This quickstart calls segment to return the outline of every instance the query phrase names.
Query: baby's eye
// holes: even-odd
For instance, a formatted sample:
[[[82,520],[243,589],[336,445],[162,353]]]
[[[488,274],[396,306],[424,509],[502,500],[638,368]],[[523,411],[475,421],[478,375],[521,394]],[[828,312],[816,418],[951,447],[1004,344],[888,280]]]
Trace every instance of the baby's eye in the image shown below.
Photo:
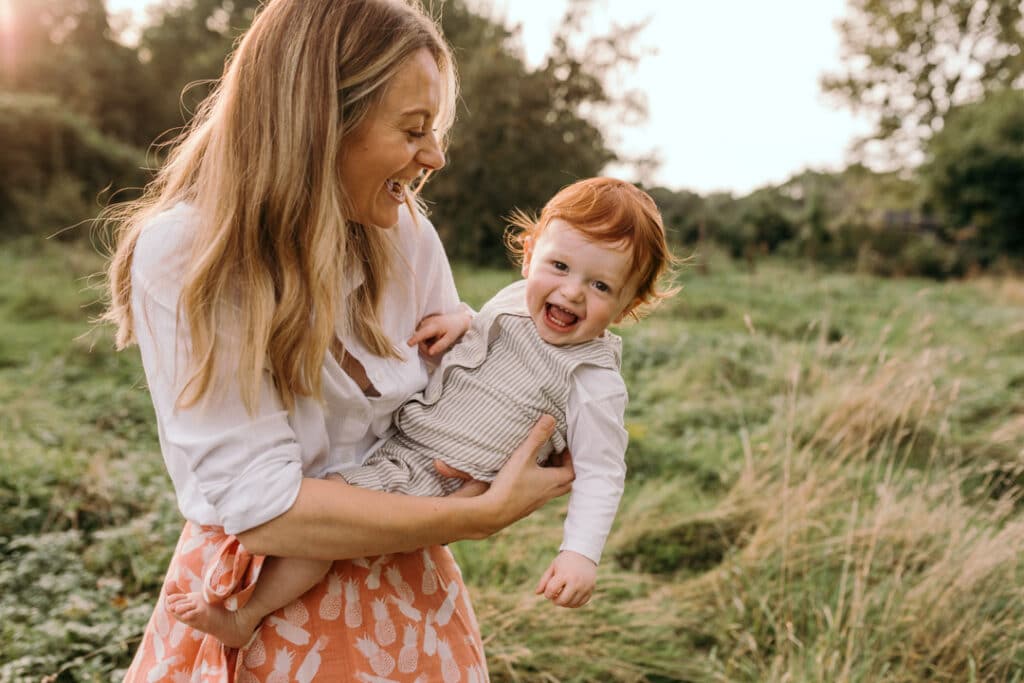
[[[594,287],[599,291],[604,293],[608,293],[611,291],[611,287],[605,283],[601,281],[594,281]]]
[[[557,261],[553,261],[553,267],[558,270],[563,271],[567,271],[569,266],[563,262]]]

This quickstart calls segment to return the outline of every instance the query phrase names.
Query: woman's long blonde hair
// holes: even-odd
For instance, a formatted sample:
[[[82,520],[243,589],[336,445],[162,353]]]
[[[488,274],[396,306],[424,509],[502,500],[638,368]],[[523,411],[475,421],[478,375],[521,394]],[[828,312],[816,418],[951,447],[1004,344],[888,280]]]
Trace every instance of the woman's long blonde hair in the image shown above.
[[[262,371],[268,366],[283,403],[290,411],[297,396],[321,397],[321,367],[338,323],[342,334],[353,333],[373,354],[398,356],[380,323],[378,307],[390,266],[388,231],[344,220],[348,200],[338,178],[342,143],[368,116],[389,81],[407,58],[424,47],[434,56],[442,77],[442,105],[436,122],[442,141],[453,120],[457,85],[451,53],[435,24],[416,3],[393,0],[272,0],[261,10],[228,62],[222,79],[175,142],[167,161],[139,200],[111,208],[105,218],[116,226],[117,244],[108,272],[111,302],[104,318],[117,326],[116,343],[120,349],[135,341],[131,299],[131,268],[135,246],[149,219],[183,200],[196,210],[198,218],[178,308],[179,323],[186,320],[191,338],[191,373],[176,403],[180,408],[194,405],[207,393],[219,372],[231,372],[221,359],[236,357],[241,397],[250,413],[256,408]],[[341,285],[362,276],[363,283],[342,303]],[[235,338],[237,346],[225,348],[225,338]]]

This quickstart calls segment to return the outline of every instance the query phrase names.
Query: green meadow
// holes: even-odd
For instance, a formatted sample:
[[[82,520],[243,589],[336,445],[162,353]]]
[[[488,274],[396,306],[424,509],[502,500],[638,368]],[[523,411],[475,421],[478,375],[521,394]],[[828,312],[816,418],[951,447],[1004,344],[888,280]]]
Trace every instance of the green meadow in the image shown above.
[[[494,681],[1024,681],[1024,518],[1020,513],[1024,460],[1024,281],[990,278],[944,283],[833,272],[767,259],[751,270],[711,252],[681,271],[682,292],[640,323],[624,326],[624,374],[631,391],[627,489],[590,606],[563,610],[532,594],[534,586],[559,545],[565,498],[488,540],[454,545],[478,610]],[[110,330],[89,323],[101,309],[95,288],[103,262],[87,246],[8,241],[0,255],[0,633],[0,681],[110,681],[126,667],[151,610],[181,523],[157,446],[156,430],[136,351],[113,352]],[[516,274],[459,266],[455,272],[464,299],[477,306]]]

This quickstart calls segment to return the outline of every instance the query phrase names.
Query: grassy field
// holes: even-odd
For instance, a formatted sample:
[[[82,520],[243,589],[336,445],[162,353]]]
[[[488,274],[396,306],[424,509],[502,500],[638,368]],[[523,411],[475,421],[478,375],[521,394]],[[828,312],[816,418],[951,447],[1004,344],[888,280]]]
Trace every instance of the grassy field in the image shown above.
[[[1024,521],[1020,504],[1024,457],[1024,281],[986,279],[947,284],[817,272],[766,260],[753,273],[711,256],[708,272],[683,271],[684,292],[642,323],[624,328],[624,373],[629,385],[630,479],[591,606],[563,611],[532,595],[532,587],[558,546],[564,499],[485,542],[455,544],[482,623],[494,681],[1024,681]],[[156,445],[155,427],[136,352],[113,353],[108,330],[91,330],[87,320],[99,310],[88,284],[101,262],[85,248],[17,243],[0,250],[0,532],[0,680],[107,681],[126,666],[148,615],[181,524]],[[470,303],[479,304],[514,274],[457,268],[460,289]]]

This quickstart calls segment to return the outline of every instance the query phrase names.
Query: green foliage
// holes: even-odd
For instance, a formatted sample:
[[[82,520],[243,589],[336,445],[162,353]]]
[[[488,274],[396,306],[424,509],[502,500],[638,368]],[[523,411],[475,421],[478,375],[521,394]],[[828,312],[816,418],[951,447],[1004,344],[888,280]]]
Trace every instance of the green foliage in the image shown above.
[[[425,188],[425,197],[432,203],[434,219],[455,258],[493,264],[507,262],[501,238],[506,227],[503,218],[515,207],[536,213],[557,190],[578,179],[599,174],[602,168],[617,157],[608,147],[600,130],[583,112],[610,108],[636,110],[627,94],[611,94],[603,84],[604,74],[618,58],[627,59],[635,32],[628,27],[611,35],[594,38],[579,54],[571,48],[569,39],[586,11],[586,4],[574,3],[554,44],[554,51],[540,68],[530,69],[512,45],[515,33],[498,23],[470,10],[462,0],[445,2],[442,15],[443,32],[454,47],[462,85],[462,100],[448,155],[448,166]]]
[[[120,188],[139,186],[144,182],[141,152],[99,132],[80,116],[70,112],[54,97],[0,93],[0,138],[4,143],[0,148],[0,172],[6,180],[0,188],[0,238],[26,233],[49,235],[96,215],[98,197],[112,186]]]
[[[940,284],[915,279],[885,280],[854,274],[815,275],[766,256],[753,273],[711,251],[708,277],[684,270],[685,290],[639,324],[623,326],[625,378],[632,394],[627,415],[629,477],[621,511],[602,562],[596,599],[582,610],[559,610],[531,592],[558,546],[566,501],[562,498],[484,543],[454,543],[484,631],[493,681],[546,677],[563,681],[716,680],[843,680],[925,680],[1009,680],[1023,665],[1017,643],[1023,638],[1018,561],[1024,542],[1019,512],[1020,453],[1024,445],[1024,361],[1019,355],[1024,284],[1015,279]],[[149,615],[181,523],[158,449],[153,418],[136,352],[113,353],[107,331],[83,338],[96,307],[86,279],[103,265],[83,244],[42,244],[22,238],[0,252],[0,384],[0,660],[0,680],[111,680],[127,664]],[[517,275],[509,270],[479,270],[463,265],[455,269],[464,298],[477,306]]]
[[[940,128],[944,117],[955,104],[1006,88],[1017,82],[1024,71],[1024,25],[1020,0],[990,0],[980,3],[969,0],[915,0],[899,3],[882,0],[848,0],[848,15],[838,23],[844,61],[844,69],[822,78],[822,89],[854,110],[872,114],[876,126],[872,137],[883,145],[889,161],[912,166],[920,158],[921,144]]]
[[[201,101],[212,89],[213,82],[221,76],[226,57],[239,37],[250,24],[260,3],[256,0],[189,0],[182,2],[164,2],[158,9],[158,18],[142,32],[138,51],[145,61],[146,77],[153,83],[161,86],[153,92],[153,115],[144,122],[147,142],[184,125]]]
[[[927,200],[943,214],[953,229],[966,228],[963,239],[983,261],[990,262],[999,256],[1024,257],[1024,121],[1024,91],[1008,90],[991,96],[984,101],[954,109],[947,118],[945,126],[928,144],[928,160],[921,172]]]

